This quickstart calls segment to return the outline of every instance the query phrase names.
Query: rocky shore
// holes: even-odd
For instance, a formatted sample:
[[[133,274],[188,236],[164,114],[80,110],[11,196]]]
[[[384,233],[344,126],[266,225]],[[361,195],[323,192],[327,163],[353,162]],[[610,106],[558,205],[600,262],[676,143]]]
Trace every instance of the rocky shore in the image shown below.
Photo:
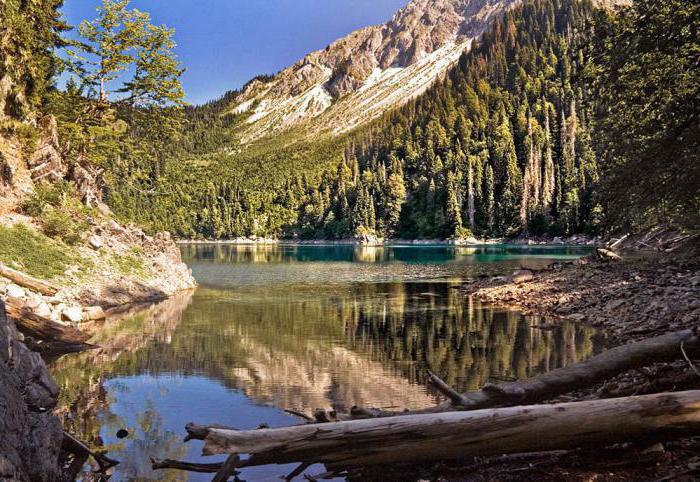
[[[130,304],[160,300],[171,296],[178,292],[195,288],[196,284],[190,270],[181,260],[179,249],[167,232],[148,237],[140,228],[123,226],[113,220],[93,225],[87,244],[77,248],[83,266],[90,266],[82,272],[69,268],[63,276],[50,282],[28,276],[21,271],[5,266],[0,271],[0,299],[5,300],[11,312],[22,312],[61,324],[76,326],[81,323],[104,319],[110,309]]]
[[[463,293],[488,303],[518,308],[526,313],[548,316],[552,322],[534,328],[545,330],[557,330],[557,318],[595,325],[608,337],[608,345],[612,347],[678,330],[700,326],[700,258],[691,254],[676,256],[636,252],[624,254],[621,261],[611,261],[592,256],[570,263],[557,263],[542,271],[519,270],[507,277],[477,279],[462,288]],[[665,443],[646,444],[642,441],[609,447],[604,450],[580,450],[476,459],[471,465],[449,464],[414,469],[438,480],[453,481],[522,481],[563,480],[582,481],[595,480],[694,481],[700,471],[700,439],[692,437]],[[578,401],[695,389],[700,388],[699,361],[679,348],[678,361],[673,363],[651,364],[644,368],[623,373],[601,385],[561,396],[551,402]]]
[[[5,315],[5,306],[0,299],[0,434],[0,480],[25,481],[46,481],[61,480],[59,458],[63,437],[63,432],[59,419],[50,412],[57,403],[58,390],[39,355],[30,351],[22,341],[22,336]]]
[[[646,256],[636,254],[619,262],[602,260],[592,256],[567,264],[557,263],[539,272],[520,270],[511,276],[477,280],[464,288],[465,292],[486,303],[515,306],[527,313],[544,315],[591,324],[602,329],[612,337],[613,344],[700,325],[700,267],[696,258],[677,259],[655,254]]]

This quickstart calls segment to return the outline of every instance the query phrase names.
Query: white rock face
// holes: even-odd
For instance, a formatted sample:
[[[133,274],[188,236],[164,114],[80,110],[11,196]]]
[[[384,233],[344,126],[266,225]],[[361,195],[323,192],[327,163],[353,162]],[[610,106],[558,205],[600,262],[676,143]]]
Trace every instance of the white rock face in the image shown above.
[[[422,93],[446,72],[483,32],[487,30],[498,17],[522,0],[412,0],[406,7],[397,12],[391,20],[384,25],[368,27],[354,32],[323,49],[310,54],[269,81],[256,80],[250,83],[231,108],[230,113],[248,113],[248,127],[243,131],[242,142],[251,142],[267,135],[301,125],[307,125],[313,133],[328,131],[335,133],[345,132],[384,113],[387,109],[398,106]]]

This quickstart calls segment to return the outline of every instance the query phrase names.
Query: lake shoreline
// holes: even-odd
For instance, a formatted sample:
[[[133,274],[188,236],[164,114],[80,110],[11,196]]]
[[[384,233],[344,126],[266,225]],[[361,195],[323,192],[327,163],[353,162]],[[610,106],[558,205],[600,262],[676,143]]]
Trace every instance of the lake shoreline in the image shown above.
[[[602,261],[593,255],[568,263],[557,262],[542,271],[516,272],[513,276],[478,279],[461,287],[462,294],[491,305],[518,309],[525,314],[544,316],[552,319],[552,323],[539,326],[545,332],[559,330],[557,320],[587,324],[607,333],[609,348],[700,325],[700,260],[695,256],[641,256],[636,252],[619,262]],[[475,473],[483,480],[508,480],[529,481],[554,480],[593,480],[601,467],[610,467],[610,473],[617,480],[660,480],[653,473],[684,473],[695,464],[698,441],[692,438],[653,444],[626,444],[613,448],[583,450],[534,455],[522,458],[496,457],[480,459],[469,465],[457,462],[408,467],[404,472],[396,469],[368,475],[370,480],[405,477],[409,474],[419,474],[431,480],[471,480]],[[625,372],[593,387],[568,393],[548,401],[552,403],[572,402],[697,389],[698,383],[697,369],[692,365],[693,354],[684,361],[679,348],[679,360],[675,362],[650,364],[642,369]]]
[[[544,270],[507,277],[477,280],[465,286],[463,292],[485,303],[514,307],[528,314],[536,314],[589,324],[607,331],[617,344],[696,326],[700,320],[700,267],[695,259],[681,260],[661,255],[650,257],[633,256],[620,262],[609,262],[593,255],[568,263],[556,263]]]
[[[439,239],[414,239],[350,238],[334,240],[302,240],[252,237],[228,239],[182,239],[174,241],[179,245],[213,244],[251,246],[279,245],[292,246],[360,246],[364,247],[427,246],[454,246],[458,247],[471,246],[475,247],[496,245],[539,246],[563,247],[570,246],[587,246],[594,247],[604,245],[607,241],[599,237],[592,238],[584,235],[575,235],[568,238],[550,237],[493,238]]]

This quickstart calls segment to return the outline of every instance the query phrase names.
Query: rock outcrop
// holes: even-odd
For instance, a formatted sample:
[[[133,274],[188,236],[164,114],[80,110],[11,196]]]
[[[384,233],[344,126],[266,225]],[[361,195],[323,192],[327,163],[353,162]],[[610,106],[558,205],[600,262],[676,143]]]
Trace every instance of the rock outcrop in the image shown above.
[[[62,428],[58,418],[49,412],[56,405],[58,390],[39,355],[30,351],[21,340],[21,336],[6,316],[4,303],[0,300],[0,434],[0,480],[25,481],[47,481],[58,480],[60,475],[59,457],[63,436]]]
[[[360,29],[307,56],[270,79],[252,81],[246,86],[228,112],[245,116],[246,123],[240,133],[240,140],[246,144],[274,133],[294,128],[313,136],[323,133],[343,133],[371,120],[421,94],[446,73],[465,51],[507,10],[519,4],[523,0],[412,0],[386,24]],[[629,0],[594,0],[598,6],[609,8],[629,3]]]
[[[323,114],[329,114],[334,122],[318,122],[317,127],[332,125],[336,132],[346,131],[423,92],[456,61],[464,50],[491,25],[494,19],[520,0],[413,0],[384,25],[367,27],[354,32],[321,50],[311,53],[294,65],[284,70],[269,82],[256,81],[249,84],[238,100],[233,112],[249,114],[248,120],[250,127],[244,136],[244,141],[254,140],[272,131],[281,130],[307,122]]]

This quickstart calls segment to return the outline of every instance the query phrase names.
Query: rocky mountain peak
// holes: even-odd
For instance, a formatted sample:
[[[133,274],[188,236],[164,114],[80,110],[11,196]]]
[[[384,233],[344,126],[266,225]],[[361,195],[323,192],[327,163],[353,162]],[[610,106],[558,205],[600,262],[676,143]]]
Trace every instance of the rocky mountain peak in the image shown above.
[[[254,82],[246,86],[230,112],[247,115],[247,125],[241,133],[241,140],[246,143],[289,128],[304,125],[313,133],[330,130],[336,133],[344,132],[372,119],[422,93],[448,70],[471,45],[499,16],[523,0],[412,0],[385,24],[360,29],[330,44],[324,49],[311,53],[267,82]],[[597,0],[599,4],[620,4],[629,0]]]

